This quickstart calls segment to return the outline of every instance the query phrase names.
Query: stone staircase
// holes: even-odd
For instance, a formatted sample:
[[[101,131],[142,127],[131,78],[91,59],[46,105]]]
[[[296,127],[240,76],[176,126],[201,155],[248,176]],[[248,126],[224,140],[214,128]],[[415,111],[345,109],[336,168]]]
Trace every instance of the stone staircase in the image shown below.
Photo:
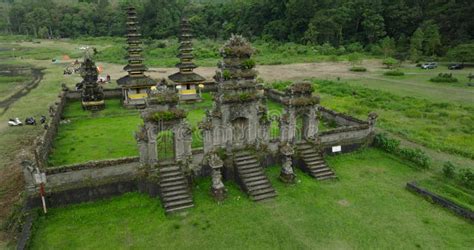
[[[322,180],[331,179],[337,178],[335,174],[329,167],[326,163],[323,156],[321,152],[317,151],[315,147],[310,144],[304,143],[301,144],[297,144],[297,149],[303,161],[305,166],[303,170],[309,173],[310,175],[318,180]]]
[[[256,156],[246,151],[237,152],[234,159],[235,167],[236,171],[240,180],[242,187],[249,195],[250,199],[254,201],[261,201],[273,198],[277,195],[265,173],[263,168],[260,165]]]
[[[166,212],[167,213],[174,212],[188,208],[190,208],[194,206],[190,189],[186,178],[179,167],[175,165],[167,165],[165,166],[160,166],[159,171],[159,182],[161,199]]]

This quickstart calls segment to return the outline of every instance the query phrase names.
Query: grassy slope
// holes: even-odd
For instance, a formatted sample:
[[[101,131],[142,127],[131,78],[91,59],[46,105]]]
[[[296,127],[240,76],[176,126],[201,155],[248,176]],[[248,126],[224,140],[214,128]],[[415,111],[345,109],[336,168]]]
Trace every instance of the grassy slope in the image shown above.
[[[153,199],[141,194],[128,194],[114,199],[62,208],[50,209],[48,216],[42,216],[36,223],[32,244],[32,249],[88,249],[161,248],[165,249],[188,248],[234,249],[249,248],[255,249],[270,248],[295,249],[304,248],[357,248],[361,249],[384,248],[406,249],[423,248],[470,248],[474,243],[474,229],[471,224],[405,190],[404,183],[424,175],[391,156],[376,150],[372,149],[351,154],[330,158],[329,163],[335,170],[340,179],[334,182],[318,182],[298,171],[298,184],[294,186],[285,186],[276,179],[279,173],[278,167],[269,168],[268,173],[279,195],[276,200],[264,203],[253,203],[231,183],[226,183],[229,190],[229,198],[221,204],[214,203],[209,194],[210,180],[199,180],[194,190],[196,208],[190,210],[184,214],[166,217],[158,199]]]

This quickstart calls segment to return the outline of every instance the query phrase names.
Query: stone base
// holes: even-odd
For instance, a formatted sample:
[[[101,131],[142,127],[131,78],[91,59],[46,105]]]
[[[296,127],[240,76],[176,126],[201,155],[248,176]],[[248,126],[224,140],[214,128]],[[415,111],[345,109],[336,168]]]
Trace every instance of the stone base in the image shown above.
[[[290,184],[294,184],[296,181],[296,175],[294,174],[286,174],[282,172],[281,173],[279,177],[280,180],[285,183]]]
[[[211,193],[215,201],[223,201],[227,196],[227,190],[224,188],[217,189],[211,188]]]

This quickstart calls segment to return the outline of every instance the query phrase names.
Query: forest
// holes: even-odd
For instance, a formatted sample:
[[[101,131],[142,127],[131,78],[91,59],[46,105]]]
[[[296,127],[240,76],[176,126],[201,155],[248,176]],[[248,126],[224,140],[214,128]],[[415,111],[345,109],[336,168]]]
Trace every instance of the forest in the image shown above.
[[[262,40],[270,42],[291,42],[308,45],[330,45],[336,48],[342,47],[350,52],[382,50],[385,55],[384,46],[410,56],[414,60],[422,56],[444,56],[449,49],[461,44],[471,44],[474,37],[474,5],[471,0],[282,0],[101,0],[0,0],[0,33],[26,35],[36,38],[67,38],[109,36],[123,36],[125,31],[124,7],[132,3],[139,11],[142,32],[144,36],[153,39],[163,39],[176,36],[179,29],[179,21],[182,16],[188,16],[198,38],[223,39],[234,33],[241,34],[253,40]]]

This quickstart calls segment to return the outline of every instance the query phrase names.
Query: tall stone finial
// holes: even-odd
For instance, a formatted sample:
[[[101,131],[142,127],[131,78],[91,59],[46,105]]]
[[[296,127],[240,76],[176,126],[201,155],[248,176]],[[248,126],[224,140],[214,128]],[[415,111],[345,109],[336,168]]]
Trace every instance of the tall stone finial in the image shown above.
[[[124,67],[124,70],[128,72],[130,77],[144,77],[144,72],[148,69],[143,63],[143,58],[141,54],[142,52],[141,43],[141,35],[139,32],[139,28],[137,18],[137,13],[134,7],[127,7],[127,37],[128,49],[127,47],[128,55],[127,57],[128,61],[128,65]]]
[[[248,80],[255,80],[257,73],[254,69],[256,65],[254,60],[251,58],[255,50],[247,40],[243,36],[239,35],[232,35],[231,37],[224,45],[220,50],[223,60],[219,65],[220,72],[216,76],[216,80],[218,81],[237,80],[241,79]]]

